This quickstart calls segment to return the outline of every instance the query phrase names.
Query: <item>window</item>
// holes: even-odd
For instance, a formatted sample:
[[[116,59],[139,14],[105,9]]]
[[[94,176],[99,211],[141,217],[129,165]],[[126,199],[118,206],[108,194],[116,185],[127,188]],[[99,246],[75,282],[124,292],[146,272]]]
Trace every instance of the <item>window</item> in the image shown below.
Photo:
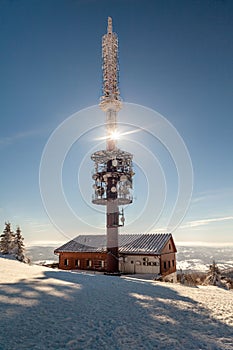
[[[135,262],[131,260],[131,264],[133,264]]]
[[[171,250],[171,244],[169,244],[169,250]]]
[[[164,268],[166,271],[166,261],[164,261]]]
[[[171,264],[169,260],[168,262],[168,268],[172,267],[171,266]]]
[[[64,259],[64,266],[68,266],[69,264],[69,263],[68,259]]]
[[[173,259],[172,261],[172,265],[174,268],[175,264],[175,261]]]
[[[80,267],[80,261],[81,260],[77,259],[75,261],[75,265],[76,269],[78,267]]]
[[[100,260],[94,259],[93,262],[93,268],[95,269],[99,269],[104,268],[104,260]]]
[[[86,265],[87,267],[91,267],[92,265],[92,261],[91,260],[87,260]]]

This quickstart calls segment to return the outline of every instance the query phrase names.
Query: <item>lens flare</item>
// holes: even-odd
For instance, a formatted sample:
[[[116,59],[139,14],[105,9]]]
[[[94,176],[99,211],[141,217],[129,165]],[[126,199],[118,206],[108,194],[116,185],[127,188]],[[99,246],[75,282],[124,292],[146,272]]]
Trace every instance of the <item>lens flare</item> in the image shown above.
[[[119,132],[115,131],[114,131],[110,134],[109,139],[112,140],[116,140],[120,139],[121,135]]]

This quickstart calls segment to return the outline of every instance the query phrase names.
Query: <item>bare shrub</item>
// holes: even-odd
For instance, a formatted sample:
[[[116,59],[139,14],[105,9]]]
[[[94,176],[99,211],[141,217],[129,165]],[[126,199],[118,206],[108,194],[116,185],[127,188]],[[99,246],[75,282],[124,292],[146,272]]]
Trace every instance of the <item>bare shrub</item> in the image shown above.
[[[205,279],[206,278],[206,274],[202,272],[196,272],[198,271],[182,273],[182,270],[180,274],[179,272],[177,275],[177,281],[181,283],[182,284],[190,286],[194,286],[201,285]]]

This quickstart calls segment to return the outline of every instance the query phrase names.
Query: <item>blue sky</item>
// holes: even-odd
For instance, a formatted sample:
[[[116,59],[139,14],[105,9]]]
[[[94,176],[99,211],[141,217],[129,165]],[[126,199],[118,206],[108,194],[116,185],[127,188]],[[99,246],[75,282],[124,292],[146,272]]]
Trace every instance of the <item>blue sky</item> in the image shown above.
[[[43,149],[54,130],[70,116],[83,109],[98,104],[101,93],[101,37],[106,32],[107,17],[112,16],[114,29],[119,36],[120,90],[123,101],[148,107],[163,115],[176,129],[182,137],[189,151],[193,166],[194,178],[193,196],[188,210],[181,224],[174,232],[174,239],[179,242],[233,242],[233,164],[232,160],[233,140],[233,98],[232,93],[233,71],[233,3],[229,0],[181,1],[115,0],[75,0],[23,0],[19,1],[1,0],[0,5],[0,41],[1,45],[0,62],[0,102],[1,124],[0,138],[1,170],[0,221],[3,230],[6,219],[12,222],[13,228],[19,224],[22,228],[26,243],[41,241],[62,241],[81,233],[98,232],[104,229],[104,217],[101,213],[93,219],[87,208],[86,202],[81,200],[78,191],[76,196],[77,176],[82,160],[98,144],[91,132],[74,145],[67,156],[63,179],[65,195],[72,208],[84,222],[72,227],[67,222],[67,236],[60,232],[49,220],[41,200],[39,184],[39,168]],[[172,209],[177,179],[171,165],[167,166],[168,161],[164,160],[164,150],[156,143],[152,150],[159,159],[167,182],[168,197],[161,220],[149,230],[153,232],[164,229],[163,224]],[[135,165],[138,173],[135,177],[135,201],[126,213],[130,222],[139,212],[145,200],[146,182],[143,170]],[[137,232],[150,219],[146,210],[141,218],[141,225],[130,226],[130,232]],[[90,165],[90,176],[86,173],[87,185],[92,186],[91,174],[92,165],[86,158],[85,172]],[[151,141],[144,134],[140,137],[132,134],[134,139],[149,145]],[[53,184],[53,179],[48,178],[48,187]],[[90,220],[91,226],[84,224]],[[153,186],[156,186],[156,177]]]

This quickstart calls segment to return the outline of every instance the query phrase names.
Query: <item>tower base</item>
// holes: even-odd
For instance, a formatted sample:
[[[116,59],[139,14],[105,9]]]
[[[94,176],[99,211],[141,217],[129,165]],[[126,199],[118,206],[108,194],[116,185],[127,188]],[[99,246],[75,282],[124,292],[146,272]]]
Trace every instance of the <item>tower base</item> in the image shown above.
[[[113,273],[119,273],[119,268],[118,251],[118,247],[114,247],[110,248],[107,248],[107,267],[106,269],[108,274]]]

